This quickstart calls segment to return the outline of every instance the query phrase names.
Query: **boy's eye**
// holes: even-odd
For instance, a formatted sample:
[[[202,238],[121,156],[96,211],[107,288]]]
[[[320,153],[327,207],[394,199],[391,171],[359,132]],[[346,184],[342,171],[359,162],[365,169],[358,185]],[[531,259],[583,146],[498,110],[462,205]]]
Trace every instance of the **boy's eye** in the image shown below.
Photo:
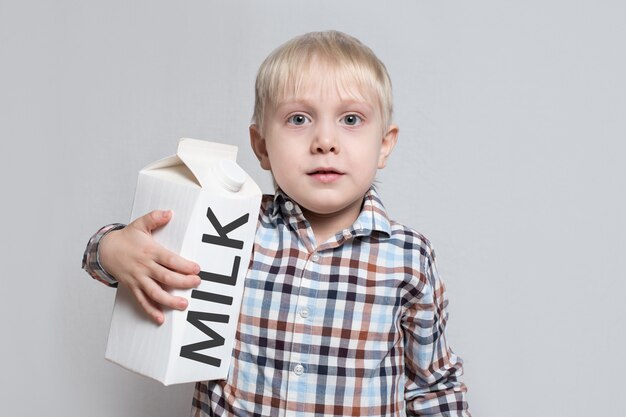
[[[360,116],[353,114],[349,114],[351,115],[346,115],[343,119],[343,123],[350,126],[354,126],[359,124],[362,122],[362,118]]]
[[[288,123],[299,126],[304,124],[310,121],[307,116],[300,114],[296,114],[291,116],[288,118]]]

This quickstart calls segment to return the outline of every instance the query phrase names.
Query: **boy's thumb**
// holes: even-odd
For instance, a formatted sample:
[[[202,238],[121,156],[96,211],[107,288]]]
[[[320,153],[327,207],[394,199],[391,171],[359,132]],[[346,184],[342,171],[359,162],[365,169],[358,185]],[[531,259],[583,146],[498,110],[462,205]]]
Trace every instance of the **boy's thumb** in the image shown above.
[[[172,214],[171,210],[155,210],[151,212],[138,219],[140,224],[138,226],[146,232],[150,232],[155,229],[166,224],[171,220]]]

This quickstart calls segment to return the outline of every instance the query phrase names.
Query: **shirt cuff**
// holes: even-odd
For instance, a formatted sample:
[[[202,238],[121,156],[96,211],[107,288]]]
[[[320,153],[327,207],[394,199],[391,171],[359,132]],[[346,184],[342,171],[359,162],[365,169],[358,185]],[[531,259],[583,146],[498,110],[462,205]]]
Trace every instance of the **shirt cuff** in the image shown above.
[[[115,223],[103,227],[100,229],[90,238],[85,250],[82,261],[82,267],[91,277],[108,286],[117,287],[117,279],[105,271],[100,262],[99,257],[99,245],[102,238],[111,231],[122,229],[126,225],[119,223]]]

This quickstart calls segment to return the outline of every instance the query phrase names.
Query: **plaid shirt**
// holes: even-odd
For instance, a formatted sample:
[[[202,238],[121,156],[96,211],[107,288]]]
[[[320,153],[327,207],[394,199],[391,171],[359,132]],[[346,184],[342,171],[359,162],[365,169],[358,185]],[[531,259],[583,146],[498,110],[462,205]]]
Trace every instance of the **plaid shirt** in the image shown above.
[[[264,196],[241,310],[230,372],[226,380],[197,383],[192,405],[192,416],[392,416],[415,415],[470,416],[465,398],[466,387],[456,379],[462,374],[462,361],[448,346],[445,329],[447,319],[445,289],[437,272],[432,245],[420,234],[389,219],[374,188],[366,194],[362,210],[354,224],[317,247],[313,233],[297,204],[279,190],[275,196]],[[97,262],[86,265],[90,274],[103,282],[102,271]],[[92,239],[86,253],[93,253],[98,239]]]

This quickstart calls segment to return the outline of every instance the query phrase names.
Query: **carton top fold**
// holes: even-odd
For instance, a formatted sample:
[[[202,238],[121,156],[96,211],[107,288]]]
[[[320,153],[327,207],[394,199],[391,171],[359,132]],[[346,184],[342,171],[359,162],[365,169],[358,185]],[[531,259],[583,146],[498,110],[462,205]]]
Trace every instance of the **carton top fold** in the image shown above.
[[[142,170],[152,170],[183,165],[187,167],[190,173],[182,173],[187,176],[191,175],[190,179],[192,179],[202,187],[207,187],[212,178],[215,176],[215,167],[219,161],[228,161],[235,163],[238,149],[236,146],[187,138],[182,138],[179,142],[176,155],[165,158],[148,165]]]
[[[235,146],[186,138],[184,138],[179,141],[177,152],[178,157],[191,171],[202,187],[206,186],[214,174],[213,167],[219,160],[226,160],[235,161],[237,154],[237,147]]]

